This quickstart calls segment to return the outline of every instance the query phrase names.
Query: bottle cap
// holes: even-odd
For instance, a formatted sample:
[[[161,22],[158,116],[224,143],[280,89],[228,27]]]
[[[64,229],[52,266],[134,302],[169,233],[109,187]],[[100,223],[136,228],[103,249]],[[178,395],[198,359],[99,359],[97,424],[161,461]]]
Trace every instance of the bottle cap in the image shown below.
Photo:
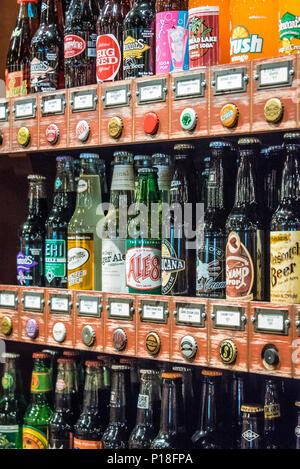
[[[186,131],[190,131],[190,132],[194,130],[197,124],[198,119],[197,112],[192,108],[187,108],[182,111],[180,118],[180,122],[182,129]]]
[[[224,363],[228,365],[232,364],[236,361],[238,352],[237,348],[235,344],[232,340],[227,339],[222,342],[219,349],[220,357],[223,362]]]
[[[283,104],[279,98],[270,98],[266,103],[264,109],[264,115],[267,122],[272,123],[277,123],[282,119],[284,111],[284,107]]]
[[[58,364],[75,364],[75,361],[73,359],[69,358],[58,358],[57,361]]]
[[[97,361],[100,366],[104,366],[104,361],[102,359],[98,359],[97,357]]]
[[[67,332],[66,327],[62,322],[58,322],[54,325],[53,330],[53,336],[56,342],[61,343],[65,341],[66,335]]]
[[[67,357],[78,358],[80,357],[80,352],[79,352],[75,350],[66,350],[64,351],[63,352],[63,356]]]
[[[235,104],[231,103],[227,103],[229,104],[224,105],[221,110],[220,113],[220,119],[223,126],[227,128],[231,128],[235,126],[237,124],[239,116],[239,112],[238,108]]]
[[[123,130],[124,126],[123,122],[121,118],[117,116],[115,116],[111,118],[108,123],[108,130],[110,137],[114,138],[112,139],[117,139],[121,137]]]
[[[86,120],[83,120],[79,121],[76,127],[76,137],[77,137],[79,141],[84,142],[87,140],[90,134],[90,128],[89,124]]]
[[[300,141],[300,132],[289,132],[284,134],[283,139],[285,143],[290,143],[295,142],[295,143]]]
[[[14,353],[10,353],[6,352],[2,354],[1,357],[5,359],[16,359],[20,358],[20,354]]]
[[[126,332],[121,328],[119,328],[115,330],[113,334],[113,339],[112,337],[114,348],[118,351],[122,351],[126,348],[127,344],[127,337]]]
[[[31,136],[30,133],[29,129],[26,127],[21,127],[18,132],[17,137],[18,143],[24,147],[25,147],[29,144]]]
[[[187,367],[181,366],[173,366],[172,369],[173,371],[181,373],[191,373],[192,371],[192,369]]]
[[[242,412],[253,413],[263,412],[263,410],[264,410],[262,406],[258,404],[243,404],[245,405],[241,405],[241,410]]]
[[[153,135],[157,133],[159,126],[159,119],[158,115],[154,112],[149,112],[145,115],[144,120],[144,130],[146,134],[148,134]]]
[[[296,407],[300,407],[300,401],[296,401],[295,404]]]
[[[91,159],[98,160],[99,158],[99,154],[93,153],[81,153],[80,155],[80,159]]]
[[[113,364],[111,367],[112,370],[115,371],[126,371],[130,370],[130,366],[125,365],[121,365]]]
[[[159,373],[159,371],[158,370],[150,369],[140,369],[140,374],[143,375],[158,375]]]
[[[96,333],[93,327],[89,325],[87,325],[83,327],[81,336],[82,338],[82,342],[87,346],[91,346],[94,344],[96,337]]]
[[[51,145],[55,145],[58,142],[60,134],[59,129],[57,125],[52,123],[52,124],[49,125],[46,130],[46,139]]]
[[[174,145],[174,152],[191,152],[195,150],[195,145],[188,143],[178,143]]]
[[[7,336],[11,334],[12,332],[13,326],[11,318],[7,316],[5,316],[2,318],[1,325],[1,332],[5,335]]]
[[[152,155],[152,163],[156,166],[169,166],[170,164],[170,159],[171,161],[170,155],[163,153],[156,153]]]
[[[220,148],[227,149],[232,149],[232,143],[227,141],[221,140],[215,140],[217,141],[212,141],[209,146],[210,149],[222,149]]]
[[[133,358],[128,357],[126,358],[120,358],[119,361],[120,364],[131,366],[135,364],[136,360]]]
[[[131,152],[125,151],[116,151],[118,152],[114,152],[113,155],[114,160],[122,159],[123,158],[127,158],[129,163],[133,164],[133,154]]]
[[[164,379],[178,379],[182,378],[182,374],[180,373],[164,372],[162,372],[161,377]]]
[[[33,353],[32,356],[33,359],[45,359],[49,358],[48,354],[47,353],[43,353],[41,352],[39,353]]]
[[[26,324],[26,333],[29,338],[33,339],[37,337],[38,337],[39,331],[39,327],[37,321],[33,319],[29,319]],[[45,354],[46,356],[47,358],[47,354]]]
[[[73,162],[74,160],[75,159],[71,156],[59,156],[56,158],[56,162]]]
[[[180,343],[180,347],[182,356],[185,358],[190,360],[195,357],[196,354],[198,350],[198,347],[196,339],[192,336],[191,335],[187,335],[182,338],[182,339]]]
[[[161,340],[159,336],[156,332],[150,332],[146,337],[145,343],[146,349],[150,355],[154,356],[158,354],[160,350],[161,346]]]
[[[97,361],[87,360],[89,361],[85,361],[85,366],[90,367],[100,367],[100,363]]]
[[[46,177],[45,177],[41,175],[32,174],[27,176],[27,180],[30,182],[42,182],[46,181]]]
[[[216,377],[222,376],[224,374],[220,371],[214,370],[208,370],[204,369],[201,374],[205,376],[209,376]]]
[[[158,173],[158,169],[155,167],[143,167],[138,169],[138,175],[143,174],[156,174]]]
[[[260,139],[253,137],[247,137],[245,138],[240,138],[238,141],[238,146],[241,147],[246,147],[257,146],[261,145],[261,143]]]

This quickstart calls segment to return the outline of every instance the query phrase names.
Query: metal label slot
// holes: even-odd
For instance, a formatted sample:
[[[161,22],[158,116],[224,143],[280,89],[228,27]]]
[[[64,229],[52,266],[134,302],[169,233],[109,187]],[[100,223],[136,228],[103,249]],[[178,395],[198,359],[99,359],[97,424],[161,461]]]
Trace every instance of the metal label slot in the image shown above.
[[[84,91],[73,92],[71,101],[72,113],[91,111],[95,111],[97,107],[97,96],[96,91],[97,90],[93,89],[92,90]]]
[[[194,75],[189,75],[185,77],[174,77],[174,99],[177,100],[192,98],[199,97],[203,97],[205,92],[204,79],[204,74],[200,73],[198,76]]]
[[[104,105],[104,109],[116,108],[118,107],[129,106],[130,102],[130,91],[128,83],[127,85],[117,86],[109,88],[105,88],[104,91],[103,99]]]
[[[86,296],[79,295],[81,296],[78,296],[78,302],[77,306],[78,312],[78,316],[91,317],[93,317],[100,318],[101,314],[101,303],[100,298],[96,297]]]
[[[44,116],[59,115],[63,115],[65,112],[65,104],[66,104],[64,95],[56,95],[54,96],[48,97],[44,97],[43,96],[41,105],[42,115]]]
[[[188,325],[198,327],[205,327],[205,306],[202,304],[193,304],[189,306],[183,303],[176,303],[176,312],[175,316],[177,325]]]
[[[141,303],[140,313],[141,315],[141,321],[144,322],[167,324],[168,318],[168,302],[142,300]]]
[[[14,108],[15,120],[26,119],[35,118],[36,116],[36,98],[30,98],[32,99],[28,99],[16,102]]]
[[[8,120],[9,114],[9,110],[8,103],[1,103],[0,106],[0,122],[7,122]]]
[[[290,323],[288,319],[288,310],[281,310],[269,309],[255,308],[253,320],[255,332],[260,333],[282,335],[288,335]]]
[[[49,303],[50,309],[50,313],[53,314],[71,314],[71,304],[72,306],[71,300],[71,296],[69,295],[57,295],[51,294],[50,297],[50,305]]]
[[[132,320],[134,311],[133,304],[133,300],[129,299],[114,299],[110,298],[108,301],[108,317],[112,319]]]
[[[0,307],[3,308],[11,309],[16,310],[17,308],[17,293],[12,291],[8,291],[2,290],[4,291],[0,291]]]
[[[141,105],[158,102],[162,102],[166,101],[166,92],[167,94],[166,79],[158,79],[156,80],[149,81],[145,83],[138,83],[138,89],[137,93],[138,99],[138,104]]]
[[[231,69],[219,71],[214,71],[214,77],[212,83],[214,90],[214,95],[221,95],[235,93],[243,93],[247,91],[247,87],[248,79],[246,72],[246,68],[241,68],[237,69]]]
[[[293,78],[295,73],[293,67],[292,60],[287,61],[269,64],[262,64],[257,66],[257,71],[255,77],[257,81],[257,90],[278,88],[285,87],[291,87],[293,83]]]
[[[23,310],[26,311],[43,312],[44,304],[43,297],[43,293],[28,292],[24,292],[23,297]]]
[[[212,316],[213,322],[213,327],[216,329],[233,330],[233,331],[237,330],[241,331],[245,330],[245,324],[246,320],[244,315],[245,313],[244,308],[240,307],[218,305],[214,305],[213,310]]]

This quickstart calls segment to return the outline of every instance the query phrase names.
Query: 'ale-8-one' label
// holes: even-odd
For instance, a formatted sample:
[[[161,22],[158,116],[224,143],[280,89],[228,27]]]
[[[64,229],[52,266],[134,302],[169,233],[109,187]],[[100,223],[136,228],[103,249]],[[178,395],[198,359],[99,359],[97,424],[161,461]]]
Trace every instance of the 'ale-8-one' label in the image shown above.
[[[94,239],[93,234],[87,233],[82,234],[68,234],[68,289],[93,290],[94,288]]]
[[[129,293],[138,293],[161,294],[161,241],[154,239],[134,239],[126,241],[126,282],[129,289]]]
[[[285,232],[271,232],[270,237],[270,243],[271,251],[270,260],[271,302],[290,303],[296,304],[300,302],[300,231],[287,231]]]
[[[126,256],[126,239],[120,239],[114,240],[108,239],[102,239],[102,289],[104,292],[119,293],[128,293],[128,288],[126,285],[126,266],[125,262]]]
[[[48,282],[50,283],[56,278],[62,278],[66,276],[66,242],[63,240],[51,240],[47,239],[45,242],[45,275]]]

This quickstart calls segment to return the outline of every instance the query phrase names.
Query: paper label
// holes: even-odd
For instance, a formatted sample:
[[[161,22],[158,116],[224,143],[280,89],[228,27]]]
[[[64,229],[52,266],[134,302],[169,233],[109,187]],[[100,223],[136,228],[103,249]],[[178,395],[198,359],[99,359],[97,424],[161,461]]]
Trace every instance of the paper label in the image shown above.
[[[106,106],[112,106],[123,105],[127,104],[127,90],[124,88],[120,89],[107,91],[105,97],[106,95],[106,100],[105,102]]]
[[[66,275],[66,262],[67,264],[66,255],[66,240],[51,240],[47,239],[45,242],[45,275],[47,280],[50,284],[55,279],[60,278],[64,278]]]
[[[121,63],[121,51],[119,43],[116,37],[112,34],[99,35],[97,39],[96,54],[96,67],[97,79],[99,83],[107,81],[113,81],[119,71]]]
[[[93,290],[94,288],[94,241],[93,234],[68,234],[68,289]]]
[[[145,320],[158,320],[163,321],[164,319],[164,307],[162,306],[156,306],[145,304],[144,306],[143,304],[142,317]]]
[[[242,74],[240,73],[233,73],[235,74],[221,75],[217,76],[216,87],[217,92],[239,90],[242,88]]]
[[[100,441],[82,440],[80,440],[76,438],[74,438],[74,448],[72,449],[90,449],[88,450],[95,449],[102,449],[102,442]]]
[[[190,70],[196,69],[202,66],[211,66],[219,63],[219,51],[220,47],[219,38],[219,6],[198,6],[200,7],[193,8],[189,10],[189,56]]]
[[[38,429],[33,427],[24,425],[23,428],[23,449],[37,450],[38,449],[47,449],[48,447],[48,437],[45,433]]]
[[[102,289],[104,292],[119,293],[128,293],[128,288],[126,285],[126,240],[118,240],[102,239]]]
[[[254,280],[254,270],[252,258],[249,252],[241,241],[237,233],[231,232],[229,236],[226,248],[226,295],[227,299],[238,298],[249,300],[253,299],[252,289]]]
[[[201,324],[201,310],[196,308],[179,307],[178,312],[178,321],[181,322],[195,324]]]
[[[25,79],[24,72],[22,71],[13,72],[9,73],[6,69],[5,75],[6,89],[6,97],[9,98],[13,97],[26,96],[27,94],[27,79]]]
[[[111,188],[112,191],[134,191],[135,181],[133,166],[131,165],[126,165],[116,164],[114,167]]]
[[[111,302],[110,305],[110,316],[113,317],[130,317],[130,307],[129,303],[125,303]]]
[[[20,440],[20,429],[18,425],[0,425],[0,449],[21,449],[19,448]]]
[[[138,239],[134,240],[126,240],[126,281],[130,293],[143,293],[161,294],[161,243],[159,240]]]

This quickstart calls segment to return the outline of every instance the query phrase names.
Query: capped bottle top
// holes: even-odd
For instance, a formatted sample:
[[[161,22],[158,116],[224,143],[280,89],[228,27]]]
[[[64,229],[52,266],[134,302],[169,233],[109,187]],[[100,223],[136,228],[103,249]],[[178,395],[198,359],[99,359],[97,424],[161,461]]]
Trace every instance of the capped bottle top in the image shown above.
[[[16,359],[20,358],[20,354],[15,353],[11,353],[5,352],[7,353],[3,353],[2,356],[1,354],[2,358],[7,359]]]
[[[97,361],[100,366],[103,366],[104,365],[104,361],[102,359],[98,359],[97,357]]]
[[[164,379],[178,379],[182,378],[182,374],[181,373],[169,372],[162,372],[161,377]]]
[[[57,162],[73,162],[74,158],[71,156],[58,156],[56,159]]]
[[[79,358],[80,354],[81,353],[75,350],[69,350],[71,351],[66,350],[64,351],[63,352],[63,356],[68,357]]]
[[[245,148],[255,146],[261,145],[261,143],[260,139],[253,137],[247,137],[245,138],[240,138],[238,141],[238,146],[241,147]]]
[[[58,356],[59,354],[59,352],[57,351],[45,349],[44,350],[43,348],[42,353],[45,353],[53,357],[54,358]]]
[[[162,153],[156,153],[152,155],[152,160],[153,164],[158,165],[169,165],[170,163],[170,157],[168,154]]]
[[[48,359],[49,357],[50,356],[46,353],[33,353],[32,356],[33,359]]]
[[[262,406],[258,404],[245,404],[241,406],[241,411],[243,412],[252,413],[256,413],[263,412],[264,410]]]
[[[138,171],[138,175],[143,174],[141,175],[146,174],[156,174],[158,173],[158,169],[154,167],[146,167],[144,168],[139,168]]]
[[[75,364],[75,360],[74,360],[70,358],[58,358],[57,361],[58,364]]]
[[[140,369],[140,374],[143,375],[158,375],[159,373],[159,371],[152,369]]]
[[[36,5],[38,2],[38,0],[17,0],[17,4],[31,3],[35,3]]]
[[[175,144],[174,147],[174,152],[190,152],[195,150],[195,145],[194,145],[190,143],[181,143],[179,144]]]
[[[131,152],[125,151],[116,151],[118,152],[114,152],[113,155],[114,158],[122,158],[127,157],[128,159],[132,159],[133,161],[133,154]]]
[[[283,151],[283,146],[281,145],[272,145],[274,146],[269,146],[261,149],[261,153],[266,156],[269,156],[274,153],[282,153]]]
[[[173,366],[172,369],[173,371],[181,373],[190,373],[192,372],[191,368],[186,367],[182,366]]]
[[[119,360],[119,364],[132,366],[133,365],[135,364],[136,360],[133,358],[127,357],[129,358],[120,358]]]
[[[214,370],[207,370],[205,369],[204,371],[203,369],[201,374],[205,376],[218,377],[223,375],[224,374],[220,371]]]
[[[149,155],[135,155],[134,158],[135,165],[137,163],[146,162],[150,162],[152,161],[152,157]]]
[[[300,401],[296,401],[295,404],[296,407],[300,407]]]
[[[44,182],[46,181],[46,177],[41,175],[34,174],[30,174],[29,176],[28,174],[27,180],[30,182]]]
[[[232,149],[233,147],[232,143],[224,140],[215,140],[217,141],[212,141],[209,146],[210,149]]]
[[[287,132],[289,133],[285,133],[283,137],[283,140],[285,144],[300,143],[300,132]]]
[[[95,159],[95,160],[99,159],[99,154],[93,153],[81,153],[80,155],[80,159]]]
[[[99,361],[93,360],[95,361],[90,360],[86,360],[88,361],[85,361],[85,366],[88,367],[100,367],[100,365]]]
[[[130,366],[126,365],[112,365],[111,368],[113,371],[125,371],[130,370]]]

